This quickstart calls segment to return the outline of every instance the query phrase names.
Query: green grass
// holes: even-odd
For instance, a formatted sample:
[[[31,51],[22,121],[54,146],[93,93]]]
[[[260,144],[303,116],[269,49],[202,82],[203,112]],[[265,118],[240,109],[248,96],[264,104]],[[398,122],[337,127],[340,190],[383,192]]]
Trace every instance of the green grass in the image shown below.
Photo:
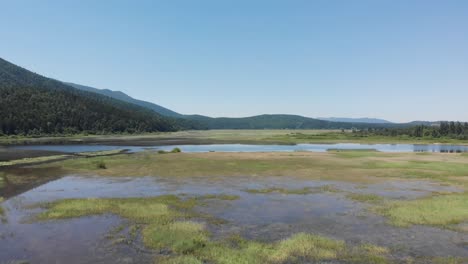
[[[89,152],[82,152],[75,154],[79,156],[90,157],[105,156],[119,154],[125,152],[125,150],[121,149],[118,149],[114,150],[99,151]]]
[[[3,197],[0,197],[0,217],[4,215],[4,210],[2,206],[1,205],[1,204],[3,201],[4,200]]]
[[[264,194],[275,193],[288,194],[292,194],[303,195],[313,193],[318,191],[313,189],[314,188],[306,187],[299,189],[288,189],[276,187],[271,187],[273,188],[257,189],[247,189],[243,191],[254,194]]]
[[[316,187],[307,187],[296,189],[289,189],[278,187],[273,187],[261,189],[249,189],[243,190],[246,192],[253,194],[265,194],[278,193],[282,194],[303,195],[316,193],[323,192],[339,192],[341,191],[332,185],[322,185],[324,186]]]
[[[430,225],[450,228],[457,224],[468,221],[468,193],[463,193],[459,194],[453,194],[441,195],[410,201],[398,201],[390,202],[382,207],[377,207],[375,210],[388,218],[390,223],[396,226],[405,227],[413,225]]]
[[[70,158],[75,156],[80,157],[85,157],[90,158],[95,157],[108,156],[117,154],[125,152],[123,150],[112,150],[108,151],[88,152],[83,152],[75,154],[59,155],[44,156],[31,158],[27,158],[5,161],[0,161],[0,168],[3,167],[19,165],[25,165],[37,163],[47,162],[51,162],[64,159]]]
[[[208,194],[206,195],[201,196],[197,199],[207,200],[208,199],[216,199],[229,201],[230,200],[236,200],[240,198],[238,195],[234,195],[220,194]]]
[[[370,157],[375,156],[377,151],[373,149],[361,149],[347,150],[329,149],[328,152],[333,153],[337,156],[343,158],[357,158]],[[387,154],[390,155],[392,154]]]
[[[203,262],[193,256],[182,256],[170,257],[164,256],[166,257],[160,257],[156,258],[155,263],[156,264],[203,264]]]
[[[65,170],[81,173],[89,173],[107,176],[182,176],[187,177],[206,176],[295,176],[344,181],[366,181],[372,178],[410,178],[434,180],[449,184],[468,186],[466,179],[468,175],[468,164],[460,154],[445,154],[419,155],[415,153],[402,153],[392,154],[368,151],[344,151],[346,152],[318,153],[186,153],[158,155],[154,152],[147,152],[110,156],[72,159],[41,166],[44,168],[48,166],[61,167]],[[95,163],[103,161],[108,169],[104,170],[99,170]]]
[[[163,154],[176,153],[180,153],[182,152],[181,149],[176,147],[177,148],[173,148],[171,151],[159,150],[156,152],[159,154]]]
[[[130,146],[132,141],[158,141],[168,139],[181,139],[195,142],[210,143],[246,143],[259,144],[263,143],[270,144],[274,143],[283,144],[310,143],[409,143],[407,144],[416,143],[420,144],[429,143],[437,143],[468,144],[468,141],[446,138],[416,138],[405,136],[394,137],[388,136],[362,136],[354,134],[347,130],[344,133],[338,130],[302,130],[280,129],[276,130],[272,129],[266,129],[262,130],[209,130],[185,131],[161,133],[125,134],[99,135],[79,135],[39,137],[9,136],[0,137],[0,144],[6,145],[11,144],[63,144],[80,142],[81,143],[93,143],[114,141],[117,142],[127,142]]]
[[[279,133],[263,139],[267,141],[267,140],[291,143],[365,143],[373,144],[378,143],[394,143],[417,144],[447,143],[458,144],[467,144],[467,140],[461,140],[449,138],[434,138],[430,137],[422,138],[418,138],[406,136],[398,136],[362,135],[351,133],[351,131],[340,132],[334,131],[325,131],[321,133],[296,130],[283,133]]]
[[[399,169],[410,170],[414,171],[417,170],[435,172],[444,174],[452,176],[468,176],[468,163],[454,162],[429,161],[409,160],[410,161],[398,162],[387,162],[383,161],[375,162],[369,162],[368,164],[370,168],[395,169]]]
[[[347,198],[351,200],[360,202],[373,203],[375,204],[380,203],[384,201],[384,198],[380,196],[373,194],[355,193],[350,193],[346,195],[346,199]]]
[[[132,225],[140,225],[144,245],[149,248],[157,250],[167,250],[171,253],[168,257],[156,258],[157,263],[175,264],[180,263],[215,263],[222,264],[287,263],[327,261],[345,261],[351,263],[387,263],[387,250],[373,245],[348,246],[342,241],[304,233],[298,233],[289,238],[277,242],[267,243],[246,240],[237,236],[221,240],[213,240],[204,223],[195,221],[197,216],[191,210],[201,198],[195,198],[181,199],[175,196],[164,196],[148,198],[79,199],[68,199],[41,205],[48,210],[37,215],[38,220],[66,219],[91,215],[115,214],[130,220]],[[206,196],[207,200],[213,196]]]
[[[373,170],[377,169],[382,171],[381,176],[391,176],[403,178],[410,178],[435,180],[452,184],[459,184],[467,186],[468,182],[465,180],[468,175],[468,163],[462,162],[440,161],[409,160],[407,161],[393,161],[373,160],[364,162],[363,166]],[[376,176],[380,176],[377,172]]]
[[[96,167],[99,169],[107,169],[106,163],[102,160],[100,160],[96,162]]]
[[[51,161],[58,160],[70,157],[70,155],[54,155],[50,156],[46,156],[31,158],[25,158],[16,160],[6,161],[1,161],[0,163],[0,167],[12,166],[17,165],[24,165],[34,163],[46,162]]]
[[[190,254],[203,249],[207,245],[209,238],[203,224],[190,221],[175,221],[164,225],[156,224],[152,224],[143,229],[143,242],[147,247],[157,249],[169,249],[179,254]]]
[[[3,186],[5,185],[5,173],[1,172],[0,173],[0,189],[4,187]]]

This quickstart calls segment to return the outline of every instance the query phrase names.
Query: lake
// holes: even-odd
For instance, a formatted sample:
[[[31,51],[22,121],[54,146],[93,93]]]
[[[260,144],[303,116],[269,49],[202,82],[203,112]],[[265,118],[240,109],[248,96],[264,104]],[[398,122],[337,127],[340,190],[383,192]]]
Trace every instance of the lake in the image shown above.
[[[10,147],[10,149],[58,151],[69,153],[99,151],[119,149],[127,149],[131,152],[138,152],[146,150],[170,150],[176,147],[180,148],[184,152],[208,152],[212,151],[217,152],[287,152],[300,151],[325,152],[332,149],[341,150],[363,150],[370,149],[382,152],[434,152],[455,153],[468,152],[468,145],[462,145],[426,144],[366,144],[344,143],[338,143],[334,144],[308,144],[286,145],[276,145],[236,144],[217,144],[195,145],[180,145],[158,146],[126,146],[104,145],[85,144],[77,145],[38,145],[18,146]]]

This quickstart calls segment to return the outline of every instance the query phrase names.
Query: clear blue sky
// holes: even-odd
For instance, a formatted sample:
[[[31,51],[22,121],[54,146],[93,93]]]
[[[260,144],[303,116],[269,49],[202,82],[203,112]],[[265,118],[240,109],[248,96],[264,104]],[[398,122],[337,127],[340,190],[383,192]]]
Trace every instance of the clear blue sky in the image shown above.
[[[136,98],[153,102],[182,113],[195,113],[213,116],[246,116],[265,113],[284,113],[311,116],[378,117],[396,121],[450,119],[468,121],[468,1],[432,0],[306,1],[250,1],[232,0],[194,1],[190,0],[144,1],[68,1],[0,0],[0,57],[49,77],[95,87],[123,91]]]

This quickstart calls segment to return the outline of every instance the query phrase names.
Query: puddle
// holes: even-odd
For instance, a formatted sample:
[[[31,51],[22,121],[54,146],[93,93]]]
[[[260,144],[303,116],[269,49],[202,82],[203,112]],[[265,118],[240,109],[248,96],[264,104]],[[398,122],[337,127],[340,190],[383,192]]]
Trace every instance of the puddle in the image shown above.
[[[0,225],[0,263],[7,263],[16,260],[27,260],[34,263],[151,263],[154,254],[150,252],[141,252],[128,245],[111,246],[106,234],[125,220],[110,215],[86,217],[78,219],[40,222],[27,222],[39,209],[26,209],[32,204],[66,198],[113,197],[140,197],[173,194],[201,195],[206,194],[231,194],[240,196],[240,199],[230,201],[210,200],[207,205],[196,207],[200,211],[227,220],[228,224],[209,227],[215,237],[238,233],[248,238],[266,241],[279,240],[298,232],[308,232],[345,240],[350,243],[371,243],[391,248],[398,248],[397,257],[414,256],[451,256],[468,257],[468,234],[422,226],[414,226],[410,228],[398,228],[387,225],[384,218],[370,213],[365,209],[368,205],[346,199],[346,193],[372,193],[395,199],[412,199],[423,196],[435,191],[458,191],[452,187],[443,186],[423,181],[391,181],[366,185],[333,181],[312,181],[289,177],[176,177],[170,178],[148,177],[118,177],[112,178],[71,175],[44,184],[7,200],[2,204],[6,211],[6,222]],[[279,193],[257,194],[249,193],[244,190],[269,188],[300,189],[306,187],[319,189],[329,185],[340,191],[334,192],[313,192],[309,194],[283,194]]]

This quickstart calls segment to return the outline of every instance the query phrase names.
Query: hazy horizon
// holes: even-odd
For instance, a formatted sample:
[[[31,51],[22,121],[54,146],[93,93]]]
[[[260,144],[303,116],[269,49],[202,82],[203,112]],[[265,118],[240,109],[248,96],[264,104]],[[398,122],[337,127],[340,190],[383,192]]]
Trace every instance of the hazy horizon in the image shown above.
[[[468,1],[355,1],[351,2],[335,1],[238,1],[231,3],[215,1],[173,1],[167,2],[141,1],[85,1],[75,2],[53,1],[15,1],[3,3],[0,30],[5,41],[0,42],[1,57],[13,63],[47,77],[97,88],[121,91],[137,99],[152,102],[183,114],[198,114],[216,117],[242,117],[263,114],[291,114],[312,117],[378,118],[394,122],[454,120],[467,121],[465,108],[468,91]]]

